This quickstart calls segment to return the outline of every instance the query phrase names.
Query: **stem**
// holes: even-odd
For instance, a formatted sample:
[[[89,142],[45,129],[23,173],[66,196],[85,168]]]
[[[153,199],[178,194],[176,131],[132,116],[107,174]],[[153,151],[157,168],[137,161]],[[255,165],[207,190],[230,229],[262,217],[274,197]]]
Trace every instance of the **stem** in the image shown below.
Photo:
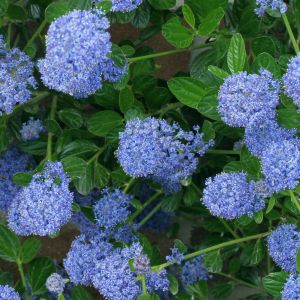
[[[223,150],[211,149],[213,150],[209,150],[205,153],[212,154],[218,154],[233,155],[240,155],[240,151],[230,150]]]
[[[162,202],[159,202],[149,213],[146,217],[142,219],[142,220],[139,224],[138,226],[139,228],[143,226],[157,211],[161,208]]]
[[[195,252],[188,254],[183,257],[183,260],[186,260],[191,259],[200,255],[213,251],[230,246],[244,242],[252,240],[259,239],[265,237],[270,234],[268,233],[270,232],[264,232],[266,233],[262,233],[241,238],[221,243],[204,249],[199,250]],[[174,264],[176,262],[167,262],[160,265],[154,266],[151,269],[155,272]]]
[[[12,24],[10,23],[8,24],[7,39],[7,45],[10,50],[11,47],[11,38]]]
[[[300,213],[300,205],[299,201],[296,197],[293,191],[291,190],[289,190],[289,192],[291,199],[293,203],[296,207],[297,208],[299,213]]]
[[[126,184],[124,190],[123,188],[123,193],[127,193],[135,182],[136,178],[132,177],[134,178],[131,178],[129,182]]]
[[[47,22],[48,21],[44,20],[43,21],[39,26],[30,39],[27,43],[24,48],[25,51],[27,47],[28,49],[34,41],[44,28],[46,26]]]
[[[19,259],[16,261],[18,268],[21,279],[22,285],[24,286],[25,292],[25,296],[26,300],[28,299],[28,300],[32,298],[28,295],[27,288],[27,286],[25,277],[23,268],[22,263]]]
[[[289,35],[291,41],[293,46],[296,53],[297,55],[299,52],[299,46],[296,40],[291,27],[288,19],[286,14],[284,13],[283,12],[282,17],[283,20]]]
[[[143,204],[141,208],[136,210],[128,219],[128,223],[132,223],[132,222],[136,217],[142,213],[142,211],[155,201],[162,193],[162,191],[159,191],[156,193]]]
[[[151,54],[143,56],[134,57],[129,59],[129,63],[132,63],[149,59],[166,56],[172,55],[185,52],[203,48],[211,47],[210,46],[214,44],[212,43],[208,43],[210,44],[203,44],[183,49],[178,49],[170,50],[162,52]]]
[[[87,164],[89,164],[95,161],[96,160],[98,160],[99,156],[104,152],[108,145],[106,145],[100,148],[99,149],[95,154],[94,156],[90,158],[87,162]]]
[[[168,104],[163,108],[155,112],[154,115],[159,115],[160,118],[162,118],[165,113],[171,110],[181,108],[185,106],[183,104],[178,102],[179,103],[172,103]]]
[[[50,132],[48,133],[47,150],[46,160],[52,161],[52,144],[53,134],[54,133]],[[57,105],[57,101],[58,97],[56,96],[54,96],[52,102],[50,113],[49,120],[54,120],[55,118],[56,109]]]
[[[230,226],[226,221],[220,218],[219,219],[219,220],[224,226],[232,235],[235,239],[239,239],[240,238],[236,233]]]
[[[142,288],[143,294],[147,294],[147,290],[146,283],[145,275],[143,275],[145,274],[141,275]]]

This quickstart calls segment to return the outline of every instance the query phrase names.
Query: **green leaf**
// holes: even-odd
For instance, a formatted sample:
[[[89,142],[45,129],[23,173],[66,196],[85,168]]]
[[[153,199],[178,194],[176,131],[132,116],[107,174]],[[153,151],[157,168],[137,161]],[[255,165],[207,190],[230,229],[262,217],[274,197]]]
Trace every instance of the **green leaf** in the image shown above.
[[[15,183],[21,186],[26,186],[30,183],[32,179],[32,175],[28,173],[23,173],[19,172],[21,173],[16,173],[13,177],[13,179],[14,183]]]
[[[137,299],[138,300],[151,300],[151,295],[149,294],[141,294],[143,295],[139,295]]]
[[[275,297],[280,297],[285,283],[289,276],[289,274],[285,272],[281,271],[283,272],[277,272],[271,273],[263,278],[262,280],[264,289],[271,295]]]
[[[152,7],[156,8],[154,9],[163,10],[168,9],[174,7],[176,4],[176,0],[148,0],[148,1]]]
[[[252,66],[251,67],[252,71],[258,73],[261,69],[265,69],[270,71],[276,77],[281,77],[281,73],[279,65],[277,63],[273,57],[268,53],[260,53],[255,59]]]
[[[253,249],[250,260],[250,265],[256,265],[260,263],[264,256],[264,251],[263,247],[262,242],[261,240],[257,240]]]
[[[211,34],[219,25],[219,24],[223,18],[225,13],[223,9],[220,7],[212,11],[203,19],[198,31],[201,36],[207,36]]]
[[[22,245],[21,249],[21,253],[20,258],[23,264],[24,263],[28,263],[33,260],[38,253],[41,247],[41,241],[34,237],[29,237],[31,238],[26,239]]]
[[[109,171],[103,166],[101,164],[97,163],[94,168],[94,183],[95,187],[99,188],[103,188],[108,185],[109,181],[110,175]]]
[[[4,16],[6,14],[9,4],[9,0],[1,0],[0,3],[0,16]]]
[[[216,250],[218,251],[213,251],[206,254],[205,253],[204,260],[205,264],[209,271],[213,273],[214,273],[222,271],[223,265],[223,261],[220,252],[220,250]]]
[[[166,40],[172,45],[177,48],[186,48],[190,46],[192,44],[194,36],[193,32],[189,29],[183,26],[179,17],[174,17],[170,19],[163,25],[162,29],[162,33]]]
[[[59,294],[58,299],[59,300],[65,300],[65,298],[63,294]]]
[[[68,0],[67,3],[68,1],[68,6],[69,10],[79,9],[83,10],[91,7],[91,0]]]
[[[45,283],[48,277],[56,271],[55,265],[51,258],[47,257],[39,257],[32,261],[29,266],[28,273],[28,278],[32,293],[35,295],[39,295],[45,293],[47,290],[45,286]]]
[[[188,4],[184,4],[182,8],[183,15],[186,22],[194,29],[195,27],[195,18],[194,14],[192,10]]]
[[[234,284],[230,283],[217,283],[212,287],[211,291],[214,300],[221,300],[228,299],[228,298],[232,293],[234,289]]]
[[[70,156],[63,158],[61,161],[64,167],[64,170],[69,174],[72,179],[79,178],[80,178],[85,171],[87,164],[83,159],[77,157],[71,156]]]
[[[215,95],[207,95],[202,98],[197,107],[197,110],[204,116],[214,120],[221,120],[219,114],[217,110],[217,103],[218,105],[217,96]]]
[[[82,172],[80,177],[74,180],[74,183],[77,190],[80,194],[84,195],[88,195],[93,188],[94,186],[94,165],[92,164],[87,164],[84,170],[84,172]]]
[[[164,211],[171,212],[175,211],[179,206],[182,199],[182,192],[181,192],[168,196],[164,197],[162,201],[162,206],[161,206]]]
[[[119,98],[119,105],[121,112],[125,113],[128,109],[134,105],[134,101],[135,101],[134,95],[132,91],[129,87],[126,87],[126,88],[120,91]]]
[[[208,71],[210,72],[217,77],[223,80],[224,79],[229,76],[228,72],[224,71],[226,70],[221,69],[218,67],[211,65],[208,67]]]
[[[7,16],[12,20],[20,21],[24,21],[28,18],[26,10],[21,6],[20,5],[10,4],[8,7],[7,12]]]
[[[96,3],[96,7],[100,9],[104,12],[108,12],[110,11],[112,7],[112,3],[111,0],[103,0],[97,4]]]
[[[108,111],[101,111],[93,115],[92,116],[87,122],[87,127],[89,131],[90,132],[97,136],[104,137],[112,130],[116,128],[121,128],[123,123],[123,120],[121,116],[117,113],[116,112],[107,110]]]
[[[13,286],[13,279],[12,274],[11,274],[8,272],[2,272],[0,269],[0,285],[8,285]]]
[[[276,198],[272,196],[269,200],[268,203],[267,209],[266,210],[266,214],[268,214],[271,210],[272,212],[273,207],[275,206]]]
[[[61,155],[62,155],[63,158],[70,156],[89,156],[93,154],[99,150],[98,146],[91,142],[87,140],[80,140],[78,139],[66,145],[63,150]]]
[[[245,44],[242,35],[238,33],[235,33],[231,39],[231,40],[227,55],[227,64],[231,72],[232,73],[236,73],[244,70],[244,68],[246,61],[247,54],[246,53]]]
[[[57,1],[59,2],[54,2],[48,5],[45,11],[45,20],[50,23],[56,19],[57,18],[67,13],[69,9],[67,3],[66,3],[63,1]]]
[[[276,54],[276,45],[274,39],[268,36],[261,36],[257,37],[251,41],[252,50],[255,56],[257,56],[262,53],[265,52],[273,56],[277,55]]]
[[[277,112],[277,119],[280,124],[285,127],[291,129],[300,126],[300,113],[294,109],[278,109]]]
[[[74,286],[74,288],[72,290],[72,300],[93,300],[92,296],[91,296],[85,288],[81,286]]]
[[[10,262],[14,262],[18,259],[21,247],[20,241],[17,235],[5,226],[1,224],[0,225],[0,258],[2,259]]]
[[[263,218],[264,214],[263,216],[263,211],[258,211],[260,212],[256,212],[254,215],[254,219],[257,224],[261,224],[263,222]]]
[[[188,77],[177,77],[170,79],[167,84],[170,90],[181,103],[188,106],[193,108],[197,108],[200,102],[200,101],[205,94],[205,92],[204,85],[199,81],[195,79]]]
[[[174,242],[174,246],[182,253],[187,253],[188,249],[186,245],[180,240],[179,239],[175,239]]]
[[[170,291],[172,295],[176,295],[177,294],[179,290],[179,286],[178,281],[175,276],[170,273],[168,274],[169,286],[169,291]]]
[[[58,115],[61,121],[71,128],[75,128],[76,129],[80,128],[83,124],[84,122],[83,118],[81,114],[78,110],[72,108],[68,108],[66,109],[60,110],[58,113]]]
[[[297,261],[297,270],[300,274],[300,247],[297,252],[296,263]]]

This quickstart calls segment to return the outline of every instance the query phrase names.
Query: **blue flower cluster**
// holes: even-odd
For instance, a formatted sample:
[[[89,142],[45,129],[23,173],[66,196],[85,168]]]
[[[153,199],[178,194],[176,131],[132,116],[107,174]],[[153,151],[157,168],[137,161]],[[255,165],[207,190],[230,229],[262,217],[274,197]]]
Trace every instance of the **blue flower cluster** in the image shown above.
[[[291,59],[288,65],[287,71],[283,78],[284,87],[286,95],[290,97],[294,102],[296,104],[300,107],[300,56],[299,54],[295,57],[291,58]]]
[[[218,100],[219,100],[218,107],[218,111],[220,114],[223,121],[230,126],[235,127],[246,127],[253,118],[255,118],[261,122],[267,119],[275,117],[275,108],[279,103],[280,83],[272,78],[272,74],[266,70],[260,70],[259,75],[255,74],[247,74],[247,72],[241,72],[227,77],[224,82],[219,91]]]
[[[16,48],[9,50],[8,51],[7,46],[3,39],[3,35],[0,35],[0,79],[1,83],[0,96],[0,116],[4,113],[11,113],[14,107],[18,104],[23,104],[29,101],[31,97],[31,89],[35,89],[37,85],[33,75],[33,67],[34,65],[26,54],[20,50]]]
[[[143,1],[144,0],[112,0],[112,6],[111,10],[115,12],[128,12],[136,9]],[[99,3],[103,1],[104,0],[97,0],[96,3]]]
[[[102,87],[103,76],[116,82],[119,76],[123,76],[125,71],[118,70],[114,63],[109,57],[111,50],[110,34],[107,30],[109,27],[109,22],[107,18],[101,10],[75,10],[59,18],[50,24],[46,42],[46,57],[39,61],[38,65],[44,84],[50,88],[69,94],[77,98],[85,98],[94,93]]]
[[[125,221],[129,217],[130,213],[129,209],[131,201],[133,197],[127,194],[122,193],[120,190],[116,189],[112,190],[108,189],[103,190],[100,198],[94,206],[94,210],[95,216],[97,223],[100,227],[109,228],[113,227],[120,223]]]
[[[28,121],[22,124],[22,127],[20,131],[21,137],[24,142],[35,140],[36,140],[39,138],[40,134],[41,133],[45,131],[45,128],[42,123],[41,120],[37,119],[35,120],[31,117]]]
[[[136,281],[137,276],[141,274],[146,274],[147,288],[151,291],[161,290],[166,291],[169,283],[166,274],[165,270],[158,273],[152,273],[150,267],[150,260],[143,252],[142,246],[138,243],[133,243],[130,247],[122,248],[113,248],[113,245],[106,241],[102,235],[99,233],[89,237],[83,235],[79,236],[72,244],[66,259],[64,261],[64,266],[70,277],[71,281],[76,284],[93,285],[105,298],[113,300],[122,299],[135,299],[139,295],[141,290],[140,283]],[[129,263],[132,259],[135,271],[131,270]]]
[[[173,193],[181,190],[181,181],[191,175],[196,169],[198,163],[198,159],[197,155],[204,155],[208,148],[214,144],[212,140],[207,143],[203,142],[203,134],[197,132],[199,128],[195,128],[196,132],[186,132],[181,129],[178,124],[169,125],[165,120],[149,117],[143,120],[137,118],[127,122],[125,131],[120,134],[119,146],[117,152],[118,159],[125,172],[131,176],[136,177],[142,177],[153,180],[161,184],[164,188],[166,193]]]
[[[73,200],[73,193],[70,192],[69,187],[70,179],[64,171],[61,162],[47,162],[44,169],[41,173],[35,174],[28,186],[22,188],[13,201],[9,209],[8,219],[9,227],[19,235],[29,235],[34,234],[43,236],[55,233],[60,227],[68,222],[71,217],[72,204]]]
[[[1,191],[0,200],[0,210],[6,211],[8,209],[17,193],[20,191],[20,186],[19,186],[13,182],[13,175],[19,172],[26,172],[30,167],[34,165],[33,159],[26,154],[22,153],[16,148],[12,148],[4,152],[0,158],[0,187]]]
[[[281,267],[285,271],[290,273],[294,273],[297,271],[296,262],[297,252],[300,247],[300,233],[297,227],[291,224],[282,225],[272,232],[270,236],[267,238],[268,248],[269,254],[277,265]]]
[[[47,289],[51,292],[56,294],[60,294],[63,293],[64,289],[65,289],[66,281],[61,275],[57,273],[52,273],[47,279],[45,284]]]
[[[260,16],[264,15],[265,11],[269,9],[276,10],[277,8],[280,12],[281,13],[285,13],[287,10],[287,4],[282,0],[256,0],[256,5],[257,3],[258,8],[255,9],[256,14],[259,16]]]
[[[217,175],[213,178],[208,178],[206,181],[206,186],[203,192],[203,203],[208,208],[212,215],[230,220],[246,215],[253,216],[254,213],[263,209],[265,204],[263,195],[261,191],[257,192],[257,184],[253,181],[248,183],[246,174],[242,172],[237,173],[222,173]]]
[[[203,256],[199,256],[195,258],[186,262],[185,263],[182,268],[181,277],[183,284],[187,285],[191,285],[200,280],[208,280],[210,277],[207,269],[204,265],[204,263]]]
[[[175,246],[171,248],[171,254],[167,256],[166,257],[166,261],[171,262],[175,262],[180,265],[182,262],[184,256],[182,252]]]
[[[0,300],[20,300],[20,297],[18,293],[12,288],[7,285],[0,285]]]
[[[291,274],[287,282],[285,283],[284,288],[282,292],[282,300],[299,300],[300,298],[300,274]]]

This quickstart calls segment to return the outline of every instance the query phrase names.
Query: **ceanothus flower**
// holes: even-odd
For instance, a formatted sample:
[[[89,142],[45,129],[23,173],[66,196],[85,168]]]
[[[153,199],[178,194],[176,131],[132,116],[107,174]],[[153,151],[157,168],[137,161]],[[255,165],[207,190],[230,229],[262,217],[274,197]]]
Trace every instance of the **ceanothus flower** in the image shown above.
[[[285,224],[287,225],[282,225],[272,232],[270,236],[268,236],[267,241],[269,254],[277,265],[285,271],[290,273],[294,273],[297,271],[296,262],[297,252],[300,247],[300,233],[298,229],[295,225],[289,224]]]
[[[20,131],[21,137],[24,142],[35,140],[37,140],[42,132],[44,132],[45,128],[42,123],[41,120],[37,119],[35,120],[31,117],[28,121],[22,124],[22,127]]]
[[[283,80],[285,92],[285,94],[291,98],[294,102],[296,104],[300,107],[300,56],[299,54],[295,57],[291,58],[291,59],[288,65],[286,74],[283,76]]]
[[[51,292],[58,294],[64,293],[63,292],[65,287],[66,281],[60,274],[56,273],[52,273],[47,279],[45,284],[47,289]]]
[[[139,243],[133,243],[131,246],[123,249],[117,248],[112,251],[108,256],[99,262],[97,272],[92,280],[95,287],[104,297],[110,300],[130,300],[136,299],[141,292],[140,282],[136,281],[137,276],[138,274],[130,269],[129,261],[132,260],[138,262],[140,256],[144,255],[142,247]],[[161,290],[165,292],[168,288],[168,281],[166,271],[158,272],[156,273],[152,272],[148,266],[143,265],[143,271],[149,270],[149,273],[145,273],[146,279],[147,289],[149,292]],[[138,266],[138,272],[140,272],[140,266]],[[142,262],[146,262],[144,258]]]
[[[64,267],[73,283],[77,284],[87,285],[91,285],[91,281],[93,276],[98,273],[98,265],[102,259],[103,259],[109,254],[113,247],[112,244],[108,243],[103,236],[101,232],[92,232],[94,233],[90,236],[83,234],[78,237],[73,241],[66,258],[64,260]]]
[[[256,3],[258,7],[255,10],[256,14],[259,16],[263,16],[266,10],[268,9],[277,10],[277,9],[281,12],[279,13],[284,13],[287,11],[287,7],[286,3],[282,0],[256,0]]]
[[[299,148],[298,144],[292,141],[283,140],[278,140],[278,141],[270,143],[268,147],[264,151],[261,157],[262,171],[265,177],[265,182],[269,189],[274,192],[278,192],[281,190],[294,189],[297,185],[299,181],[300,177],[300,155]]]
[[[143,120],[137,118],[127,122],[125,131],[120,134],[119,146],[117,152],[118,159],[125,172],[131,176],[136,177],[142,177],[153,180],[161,184],[164,188],[166,193],[173,193],[178,191],[182,188],[180,182],[190,176],[196,169],[198,163],[198,159],[197,155],[203,156],[208,148],[214,144],[211,139],[207,144],[203,140],[203,134],[198,133],[199,128],[195,127],[195,132],[186,132],[181,129],[178,124],[169,125],[165,120],[149,117]]]
[[[0,300],[20,300],[20,296],[19,295],[14,289],[7,285],[0,285]]]
[[[0,158],[0,187],[1,191],[0,200],[0,210],[6,211],[10,205],[17,193],[20,191],[21,187],[13,182],[13,177],[16,173],[21,172],[25,172],[29,169],[30,165],[35,165],[32,159],[29,155],[20,152],[17,148],[11,148],[2,154]]]
[[[9,50],[6,44],[3,39],[3,35],[0,35],[0,83],[1,87],[0,92],[0,116],[4,113],[11,113],[14,107],[19,104],[23,104],[29,101],[31,97],[31,89],[35,89],[37,85],[33,75],[33,70],[34,64],[26,54],[22,51],[16,48],[11,49]]]
[[[282,293],[282,300],[300,300],[300,274],[291,274],[284,286]]]
[[[184,254],[175,246],[171,248],[171,254],[167,256],[166,257],[166,261],[171,262],[175,262],[180,265],[184,257]]]
[[[44,169],[41,173],[34,174],[31,182],[26,186],[21,189],[14,199],[9,209],[8,219],[9,227],[19,235],[29,235],[33,234],[43,236],[55,233],[60,227],[68,222],[71,217],[72,211],[73,193],[70,192],[69,187],[70,179],[64,171],[62,164],[59,162],[47,162]]]
[[[94,206],[94,211],[97,224],[101,227],[109,228],[114,226],[124,221],[129,217],[130,213],[129,209],[131,200],[132,200],[132,196],[124,193],[117,189],[104,189],[102,193],[101,197]]]
[[[279,102],[280,85],[278,81],[273,79],[272,74],[266,70],[262,70],[257,74],[247,74],[247,72],[242,72],[231,75],[224,80],[224,82],[219,91],[218,100],[219,100],[218,107],[218,111],[223,121],[228,125],[234,127],[246,127],[253,118],[262,121],[266,119],[274,118],[276,113],[275,109]]]
[[[206,181],[206,187],[204,188],[202,201],[209,210],[211,214],[229,220],[237,218],[247,214],[252,217],[254,213],[263,209],[265,205],[261,193],[256,193],[256,184],[254,181],[248,182],[246,174],[242,172],[235,172],[231,173],[221,173],[212,178],[208,178]]]
[[[246,145],[251,153],[257,156],[261,156],[264,150],[273,142],[281,141],[286,140],[292,140],[297,141],[295,136],[297,131],[296,129],[287,129],[280,126],[275,120],[271,119],[267,119],[262,122],[254,120],[249,123],[245,130],[245,139]]]
[[[126,62],[124,66],[118,67],[116,64],[113,59],[106,59],[101,65],[101,67],[103,71],[103,76],[104,80],[114,83],[118,82],[125,76],[128,71],[128,63]]]
[[[38,65],[41,73],[44,84],[50,88],[69,94],[77,98],[85,98],[94,93],[102,87],[103,76],[107,79],[117,80],[121,76],[118,72],[123,72],[122,70],[118,71],[110,59],[111,46],[110,35],[108,31],[109,26],[109,22],[107,18],[101,10],[75,10],[59,18],[50,24],[46,41],[46,57],[39,61]]]
[[[210,277],[207,269],[204,265],[203,255],[202,257],[201,255],[191,260],[189,260],[183,265],[181,273],[181,279],[184,285],[191,285],[200,280],[208,280]]]
[[[112,0],[112,6],[111,10],[115,12],[129,12],[136,9],[143,1],[144,0]],[[96,3],[100,3],[104,0],[97,0],[93,1]]]

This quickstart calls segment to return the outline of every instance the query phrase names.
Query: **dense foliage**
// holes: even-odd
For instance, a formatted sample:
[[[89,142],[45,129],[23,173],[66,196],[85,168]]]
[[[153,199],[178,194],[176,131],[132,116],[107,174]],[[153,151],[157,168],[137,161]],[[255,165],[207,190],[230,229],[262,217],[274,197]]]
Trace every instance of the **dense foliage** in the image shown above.
[[[60,299],[87,300],[104,298],[109,300],[208,299],[233,299],[233,294],[243,291],[247,300],[281,299],[300,300],[300,233],[299,226],[300,204],[300,141],[297,131],[300,126],[300,50],[300,0],[264,0],[159,0],[0,0],[0,211],[0,258],[17,267],[11,275],[3,266],[0,271],[0,300]],[[39,254],[44,240],[51,239],[52,253],[58,248],[57,238],[65,233],[61,228],[77,228],[78,235],[72,236],[72,242],[62,261]],[[167,80],[163,79],[156,58],[179,54],[192,55],[189,71],[182,65],[182,70]],[[117,45],[112,42],[111,25],[130,28],[127,23],[138,29],[138,38],[131,40],[123,40]],[[146,42],[160,34],[171,48],[167,52],[155,52]]]

